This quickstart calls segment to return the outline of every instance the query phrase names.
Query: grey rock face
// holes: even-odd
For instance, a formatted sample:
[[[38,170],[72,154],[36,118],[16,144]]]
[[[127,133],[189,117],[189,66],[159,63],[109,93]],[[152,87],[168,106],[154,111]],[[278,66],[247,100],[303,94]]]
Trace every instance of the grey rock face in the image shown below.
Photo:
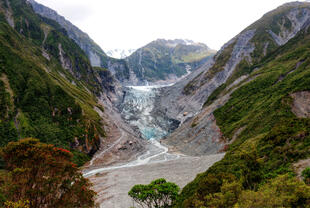
[[[309,118],[310,116],[310,106],[309,102],[310,96],[310,92],[308,91],[302,91],[300,92],[296,92],[291,94],[292,99],[293,97],[292,111],[297,117],[304,118]]]
[[[5,16],[9,25],[10,25],[13,29],[15,26],[14,18],[12,14],[12,10],[10,4],[11,3],[7,0],[5,0],[5,2],[7,6],[7,8],[5,12]]]
[[[163,141],[167,145],[171,146],[174,151],[181,152],[186,154],[195,156],[212,154],[224,151],[227,142],[223,136],[219,128],[216,123],[216,120],[213,113],[216,109],[224,105],[229,99],[231,94],[237,89],[243,85],[253,80],[253,78],[248,79],[248,76],[244,75],[237,79],[232,84],[227,87],[230,91],[224,95],[217,99],[210,105],[206,107],[201,109],[194,117],[187,118],[182,125]]]
[[[255,30],[249,30],[239,35],[232,40],[225,44],[219,52],[220,53],[227,47],[236,42],[235,44],[230,58],[227,62],[223,70],[218,73],[210,80],[199,88],[193,95],[187,96],[182,93],[184,86],[194,79],[202,79],[207,71],[214,65],[214,61],[210,61],[202,67],[194,74],[190,77],[182,81],[171,88],[167,88],[162,92],[163,96],[158,100],[160,106],[165,106],[165,110],[168,116],[178,119],[182,122],[188,117],[192,117],[195,113],[199,111],[209,95],[219,86],[225,82],[232,73],[237,65],[246,57],[250,59],[250,54],[254,49],[254,45],[250,41],[255,34]],[[188,111],[189,113],[184,119],[183,113]],[[193,75],[198,74],[196,73],[200,73],[195,77],[193,78]],[[167,108],[167,103],[169,105]],[[189,78],[192,78],[190,81]]]
[[[271,30],[268,31],[273,38],[279,46],[282,45],[286,44],[285,43],[296,35],[310,18],[310,9],[306,8],[301,9],[295,8],[288,13],[287,17],[290,21],[291,23],[291,27],[289,28],[285,28],[283,24],[280,24],[281,32],[278,34],[276,34]]]
[[[62,48],[62,45],[59,43],[58,47],[60,60],[63,68],[68,70],[72,73],[73,73],[72,70],[72,65],[70,59],[67,59],[64,54],[64,52]]]
[[[101,63],[100,56],[96,53],[92,51],[90,51],[89,54],[89,59],[91,63],[92,66],[97,67],[101,67]]]

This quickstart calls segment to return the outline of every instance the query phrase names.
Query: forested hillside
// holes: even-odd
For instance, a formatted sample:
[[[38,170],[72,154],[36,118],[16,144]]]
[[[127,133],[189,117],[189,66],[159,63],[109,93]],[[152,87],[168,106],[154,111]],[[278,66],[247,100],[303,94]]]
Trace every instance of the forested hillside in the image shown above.
[[[42,142],[53,144],[57,146],[72,149],[75,155],[75,160],[80,166],[88,159],[88,155],[92,155],[99,147],[99,137],[104,135],[101,119],[94,109],[95,106],[103,111],[103,107],[97,104],[95,96],[102,91],[100,83],[97,79],[95,73],[83,51],[68,37],[65,31],[56,22],[40,17],[33,12],[31,5],[23,0],[13,0],[9,1],[1,1],[0,40],[0,69],[1,77],[0,82],[1,100],[0,145],[4,146],[11,141],[16,141],[21,138],[30,137],[38,138]]]
[[[1,148],[0,193],[0,207],[11,207],[93,207],[95,193],[89,189],[90,184],[79,172],[78,167],[84,164],[100,148],[100,138],[105,137],[104,123],[96,111],[104,111],[103,106],[97,103],[97,97],[108,90],[98,77],[109,75],[101,73],[102,69],[93,69],[86,55],[75,42],[68,37],[67,33],[58,23],[35,14],[29,2],[22,0],[0,0],[0,144]]]

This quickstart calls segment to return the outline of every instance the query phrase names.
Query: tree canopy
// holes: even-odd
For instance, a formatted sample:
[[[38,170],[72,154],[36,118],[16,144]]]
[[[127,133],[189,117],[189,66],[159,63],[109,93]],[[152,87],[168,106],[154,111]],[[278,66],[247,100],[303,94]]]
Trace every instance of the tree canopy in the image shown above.
[[[4,199],[7,207],[11,207],[15,202],[15,204],[27,202],[33,208],[46,207],[50,208],[65,207],[93,207],[95,192],[90,189],[90,182],[82,176],[76,165],[71,162],[73,154],[68,150],[56,147],[54,145],[41,143],[36,139],[28,138],[15,142],[11,142],[0,151],[6,165],[6,174],[3,174],[1,188],[0,192],[4,195]]]
[[[150,184],[146,185],[139,184],[134,186],[129,192],[128,194],[133,200],[135,202],[142,207],[155,208],[169,208],[174,206],[178,197],[180,188],[175,184],[171,182],[167,182],[165,179],[161,178],[151,182]]]

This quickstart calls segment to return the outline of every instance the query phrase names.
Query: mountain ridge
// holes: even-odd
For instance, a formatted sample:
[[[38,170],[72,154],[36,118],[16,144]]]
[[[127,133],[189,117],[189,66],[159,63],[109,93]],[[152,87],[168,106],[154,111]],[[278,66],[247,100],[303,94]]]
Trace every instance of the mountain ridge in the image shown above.
[[[102,67],[107,68],[107,64],[108,58],[106,54],[89,36],[89,35],[79,29],[79,28],[74,25],[64,17],[60,15],[55,11],[33,0],[27,0],[32,6],[36,13],[37,13],[50,19],[52,19],[59,23],[61,26],[65,28],[68,33],[69,37],[75,41],[85,52],[88,56],[92,65],[93,66],[98,67]]]
[[[155,83],[159,81],[167,82],[176,81],[178,78],[187,73],[186,66],[184,63],[188,64],[193,70],[206,61],[208,56],[212,56],[215,51],[210,49],[203,44],[197,44],[194,46],[193,41],[177,39],[175,41],[184,45],[183,48],[191,47],[194,51],[198,48],[206,48],[205,55],[200,52],[198,54],[192,53],[187,56],[185,61],[177,59],[178,63],[173,60],[166,60],[164,56],[166,51],[165,48],[159,57],[150,57],[156,52],[152,49],[148,48],[147,52],[143,53],[141,52],[150,45],[165,41],[167,40],[160,39],[156,40],[137,50],[130,55],[122,59],[110,57],[85,33],[61,16],[55,11],[47,7],[32,0],[27,0],[34,8],[35,12],[50,19],[52,19],[59,23],[61,26],[65,28],[70,38],[71,38],[82,48],[89,58],[92,66],[106,68],[115,76],[118,81],[124,85],[141,85],[152,82]],[[140,63],[139,61],[142,54],[144,55],[141,57],[142,65],[135,63]],[[156,63],[159,63],[159,68],[156,67]],[[196,57],[195,62],[190,62]],[[174,42],[171,39],[170,43]],[[152,54],[148,53],[152,52]]]

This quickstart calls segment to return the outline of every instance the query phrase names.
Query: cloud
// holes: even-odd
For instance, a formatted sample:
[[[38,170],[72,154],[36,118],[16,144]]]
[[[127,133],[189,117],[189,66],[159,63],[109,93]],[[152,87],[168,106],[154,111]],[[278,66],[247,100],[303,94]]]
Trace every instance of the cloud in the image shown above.
[[[67,5],[63,6],[62,11],[65,15],[65,16],[70,17],[70,20],[74,22],[79,22],[84,21],[89,18],[93,14],[94,10],[91,7],[80,4],[81,5]]]
[[[38,2],[57,11],[57,13],[58,13],[71,21],[78,24],[90,18],[91,15],[95,12],[94,7],[95,6],[97,2],[93,0],[88,1],[74,0],[64,0],[66,1],[60,0],[35,0]]]

